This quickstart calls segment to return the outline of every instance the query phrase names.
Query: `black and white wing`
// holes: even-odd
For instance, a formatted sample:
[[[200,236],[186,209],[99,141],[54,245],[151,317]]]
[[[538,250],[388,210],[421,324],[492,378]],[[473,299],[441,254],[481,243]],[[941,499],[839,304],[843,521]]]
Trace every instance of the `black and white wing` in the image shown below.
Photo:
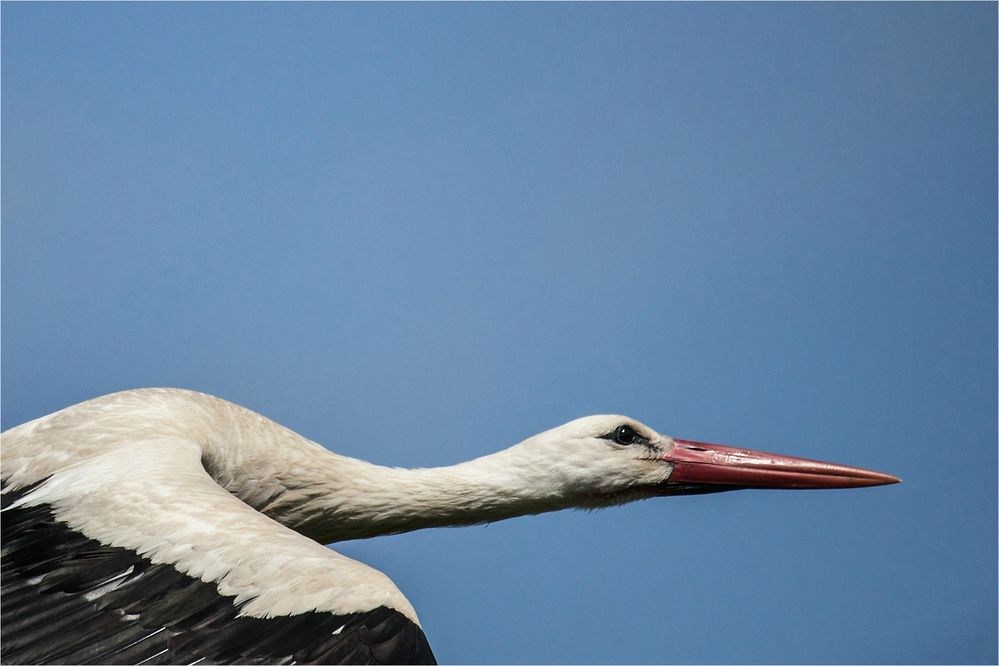
[[[216,485],[195,459],[172,469],[149,464],[138,446],[131,483],[122,482],[123,462],[110,460],[79,466],[26,488],[6,490],[3,495],[0,662],[6,663],[383,663],[435,663],[433,654],[411,606],[387,577],[302,536],[261,515]],[[95,478],[119,480],[110,485]]]

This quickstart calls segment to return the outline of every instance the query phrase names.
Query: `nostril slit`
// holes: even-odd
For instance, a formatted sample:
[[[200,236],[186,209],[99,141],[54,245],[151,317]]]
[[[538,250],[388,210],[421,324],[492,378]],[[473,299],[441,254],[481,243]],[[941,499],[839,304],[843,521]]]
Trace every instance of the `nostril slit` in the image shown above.
[[[698,451],[702,452],[707,450],[706,449],[701,447],[691,446],[687,446],[686,449],[693,451]]]

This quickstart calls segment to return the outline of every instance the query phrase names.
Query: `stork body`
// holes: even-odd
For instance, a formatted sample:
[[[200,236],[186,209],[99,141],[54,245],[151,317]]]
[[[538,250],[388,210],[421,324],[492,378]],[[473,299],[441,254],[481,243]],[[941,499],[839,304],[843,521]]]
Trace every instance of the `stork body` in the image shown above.
[[[478,523],[572,507],[598,507],[659,495],[759,487],[853,487],[897,482],[894,477],[860,469],[673,439],[621,416],[586,417],[531,438],[502,452],[450,467],[431,469],[386,468],[335,454],[256,413],[212,396],[178,389],[140,389],[97,398],[13,428],[3,434],[0,471],[3,486],[2,655],[4,663],[430,663],[434,657],[412,605],[385,574],[339,554],[321,544],[430,527]]]

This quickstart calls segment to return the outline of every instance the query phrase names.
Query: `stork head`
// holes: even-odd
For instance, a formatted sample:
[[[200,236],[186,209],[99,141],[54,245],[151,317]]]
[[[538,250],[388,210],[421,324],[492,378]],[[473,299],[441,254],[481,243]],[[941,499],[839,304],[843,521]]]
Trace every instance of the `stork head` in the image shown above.
[[[893,476],[860,468],[777,454],[680,439],[662,435],[634,419],[615,415],[601,415],[581,418],[533,437],[521,444],[535,455],[531,456],[556,477],[555,481],[576,506],[602,506],[621,503],[652,496],[709,493],[752,488],[794,489],[850,488],[899,483],[899,479]]]

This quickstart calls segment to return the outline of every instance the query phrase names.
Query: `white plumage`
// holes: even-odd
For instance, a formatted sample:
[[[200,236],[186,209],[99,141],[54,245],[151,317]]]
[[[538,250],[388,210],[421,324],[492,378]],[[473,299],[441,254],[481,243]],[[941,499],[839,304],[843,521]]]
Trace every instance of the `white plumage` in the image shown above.
[[[85,629],[60,639],[93,646],[90,653],[71,645],[58,654],[80,657],[95,655],[105,662],[184,659],[214,661],[402,661],[433,660],[413,607],[386,575],[324,547],[324,543],[438,526],[470,524],[577,506],[604,506],[657,495],[754,487],[845,487],[895,482],[894,477],[847,467],[675,440],[622,416],[590,416],[540,434],[498,453],[447,468],[407,469],[381,467],[333,453],[258,414],[213,396],[177,389],[143,389],[104,396],[15,427],[2,435],[2,475],[4,498],[4,661],[49,660],[55,648],[41,645],[47,608],[58,602],[73,606]],[[216,625],[242,627],[255,617],[261,629],[240,631],[200,649],[199,616],[214,616]],[[47,558],[27,535],[51,533],[46,539],[72,541],[64,558]],[[280,624],[306,616],[326,628],[320,641]],[[116,622],[105,637],[85,635],[87,626],[104,627],[112,615]],[[16,600],[18,634],[7,630],[9,600]],[[143,581],[161,593],[159,598],[142,601]],[[193,610],[174,588],[188,590]],[[92,561],[106,567],[96,574],[86,568]],[[283,639],[261,637],[269,631]]]

